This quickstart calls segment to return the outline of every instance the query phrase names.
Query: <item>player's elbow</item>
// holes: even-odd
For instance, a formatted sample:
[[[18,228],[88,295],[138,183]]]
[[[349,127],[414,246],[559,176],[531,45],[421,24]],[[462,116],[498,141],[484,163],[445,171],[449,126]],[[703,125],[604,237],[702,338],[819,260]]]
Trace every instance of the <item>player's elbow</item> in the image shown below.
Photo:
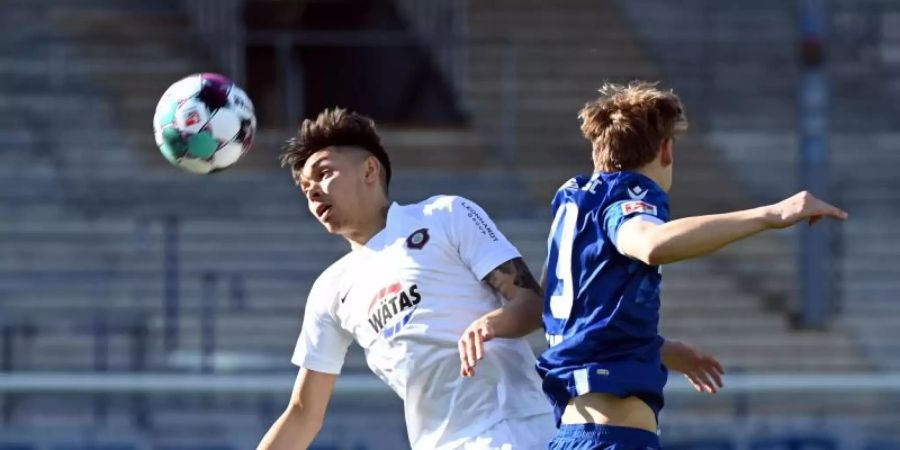
[[[654,266],[664,264],[670,262],[670,258],[664,246],[660,245],[652,240],[647,239],[634,246],[627,255],[647,265]]]
[[[652,246],[646,253],[644,257],[643,262],[648,265],[655,266],[664,264],[670,262],[666,254],[663,249],[659,246]]]
[[[667,263],[670,256],[666,243],[665,236],[659,232],[659,226],[649,222],[632,220],[624,225],[620,231],[616,243],[618,250],[624,255],[648,265],[658,265]]]

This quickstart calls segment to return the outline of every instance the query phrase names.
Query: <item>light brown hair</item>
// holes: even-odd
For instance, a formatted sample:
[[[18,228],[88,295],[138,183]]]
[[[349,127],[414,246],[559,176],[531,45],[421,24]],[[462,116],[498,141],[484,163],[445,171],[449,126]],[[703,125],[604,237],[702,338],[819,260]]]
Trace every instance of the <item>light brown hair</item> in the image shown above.
[[[686,130],[688,124],[680,99],[672,90],[660,90],[655,83],[636,81],[624,85],[606,83],[599,90],[600,98],[586,104],[579,113],[582,134],[592,143],[595,168],[604,172],[633,170],[643,166],[655,159],[663,142]]]

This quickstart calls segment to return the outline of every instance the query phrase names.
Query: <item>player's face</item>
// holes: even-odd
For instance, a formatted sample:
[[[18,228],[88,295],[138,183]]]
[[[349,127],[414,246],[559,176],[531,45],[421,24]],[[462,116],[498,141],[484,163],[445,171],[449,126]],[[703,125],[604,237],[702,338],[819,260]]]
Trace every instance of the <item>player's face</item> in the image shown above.
[[[312,155],[299,173],[298,184],[307,199],[309,211],[332,234],[345,234],[353,230],[365,216],[364,212],[369,202],[364,181],[364,166],[365,156],[361,156],[359,151],[329,147]]]

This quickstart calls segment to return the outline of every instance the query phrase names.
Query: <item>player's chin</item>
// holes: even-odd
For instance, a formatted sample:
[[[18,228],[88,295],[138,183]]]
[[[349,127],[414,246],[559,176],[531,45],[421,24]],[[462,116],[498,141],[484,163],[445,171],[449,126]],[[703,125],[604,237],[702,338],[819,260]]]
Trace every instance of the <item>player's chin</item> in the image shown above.
[[[317,219],[322,226],[331,234],[338,234],[340,230],[339,223],[335,219],[334,215],[329,212],[325,216],[321,217],[317,217]]]
[[[340,230],[334,223],[327,221],[323,221],[319,221],[329,234],[340,234]]]

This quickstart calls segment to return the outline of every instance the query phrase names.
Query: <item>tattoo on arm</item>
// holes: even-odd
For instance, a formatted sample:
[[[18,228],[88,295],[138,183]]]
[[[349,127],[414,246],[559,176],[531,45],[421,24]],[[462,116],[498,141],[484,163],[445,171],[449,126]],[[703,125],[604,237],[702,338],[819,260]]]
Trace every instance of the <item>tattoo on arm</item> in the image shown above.
[[[508,287],[510,283],[519,288],[530,290],[541,296],[543,295],[541,287],[534,278],[523,259],[520,257],[508,261],[500,265],[482,279],[496,290],[506,295]]]

